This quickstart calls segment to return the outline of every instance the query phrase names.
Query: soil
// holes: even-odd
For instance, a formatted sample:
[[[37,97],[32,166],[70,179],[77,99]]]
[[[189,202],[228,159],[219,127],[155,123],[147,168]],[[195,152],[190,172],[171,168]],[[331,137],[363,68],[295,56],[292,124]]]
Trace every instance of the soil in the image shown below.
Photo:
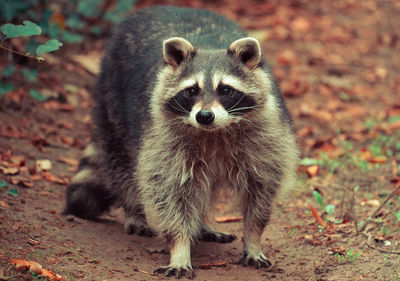
[[[188,4],[218,11],[239,22],[254,36],[262,40],[265,53],[280,83],[295,123],[303,158],[325,159],[324,164],[316,164],[317,173],[313,173],[308,165],[299,166],[298,188],[278,200],[271,220],[262,237],[263,251],[273,263],[272,268],[265,270],[237,265],[242,249],[242,222],[216,223],[214,216],[239,216],[227,198],[221,198],[210,217],[210,222],[216,229],[234,234],[239,238],[231,244],[198,243],[193,246],[192,260],[197,280],[400,280],[400,237],[399,194],[394,195],[362,234],[355,225],[365,220],[381,203],[399,181],[400,127],[396,118],[400,115],[400,76],[399,37],[400,23],[397,19],[400,7],[396,1],[272,1],[268,2],[250,1],[246,6],[227,0],[214,3],[203,1]],[[93,43],[95,50],[83,51],[73,46],[48,57],[47,62],[39,65],[39,81],[31,84],[17,77],[15,83],[21,86],[0,98],[0,146],[2,171],[0,178],[8,186],[0,187],[0,280],[40,280],[40,276],[15,270],[9,259],[14,258],[34,261],[69,280],[166,280],[170,278],[153,273],[154,269],[169,262],[168,248],[163,243],[152,238],[126,234],[123,229],[123,213],[118,208],[94,222],[63,215],[66,188],[84,148],[90,141],[90,92],[97,76],[88,65],[71,58],[79,53],[89,57],[89,64],[96,64],[104,43],[103,39]],[[314,190],[321,194],[325,203],[336,206],[333,215],[324,214],[313,195]],[[49,100],[41,103],[28,95],[30,88],[48,89]],[[383,135],[394,139],[381,144],[386,155],[374,155],[371,148]],[[53,167],[47,172],[40,171],[35,167],[40,159],[49,159]],[[5,67],[7,53],[0,52],[0,66]],[[321,226],[309,205],[316,209],[325,226]],[[155,4],[141,1],[138,7]],[[11,194],[13,189],[19,192],[15,197]],[[18,63],[36,65],[30,61]],[[332,171],[332,163],[338,163]],[[328,222],[329,217],[337,222]]]

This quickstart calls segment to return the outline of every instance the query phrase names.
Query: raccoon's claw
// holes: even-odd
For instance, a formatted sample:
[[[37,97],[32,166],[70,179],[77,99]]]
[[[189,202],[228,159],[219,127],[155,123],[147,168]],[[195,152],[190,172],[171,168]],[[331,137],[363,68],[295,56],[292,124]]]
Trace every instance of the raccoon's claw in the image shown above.
[[[178,279],[185,277],[189,279],[193,279],[194,277],[194,273],[193,269],[184,268],[180,267],[166,266],[162,266],[154,271],[155,273],[159,273],[162,274],[167,277],[175,276]]]
[[[227,233],[218,232],[208,228],[203,227],[201,230],[199,239],[200,241],[209,242],[226,243],[230,243],[237,239],[238,238],[234,235]]]
[[[129,234],[136,234],[140,236],[143,236],[152,237],[156,236],[155,232],[150,228],[149,227],[139,226],[131,224],[127,224],[129,225],[125,225],[125,231]]]
[[[152,237],[156,236],[156,233],[151,229],[143,218],[136,216],[129,216],[131,217],[126,217],[125,222],[124,228],[127,233],[130,234],[136,234],[142,236]]]
[[[238,264],[242,264],[244,266],[252,266],[257,269],[264,268],[268,268],[272,266],[271,262],[261,253],[258,257],[250,257],[248,254],[244,253],[238,262]]]

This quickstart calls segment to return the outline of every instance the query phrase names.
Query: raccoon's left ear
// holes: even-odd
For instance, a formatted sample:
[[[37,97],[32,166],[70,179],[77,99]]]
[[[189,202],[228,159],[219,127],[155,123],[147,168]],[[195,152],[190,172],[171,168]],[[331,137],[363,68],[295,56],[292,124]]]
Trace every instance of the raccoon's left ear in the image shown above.
[[[237,40],[232,43],[231,44],[228,49],[228,54],[232,55],[242,63],[246,65],[249,69],[253,69],[257,67],[260,63],[262,54],[260,45],[258,41],[254,38],[250,37],[246,37]]]
[[[197,52],[196,50],[190,42],[183,38],[179,37],[173,37],[168,39],[163,42],[163,53],[164,61],[175,68],[179,66],[182,62],[188,59]]]

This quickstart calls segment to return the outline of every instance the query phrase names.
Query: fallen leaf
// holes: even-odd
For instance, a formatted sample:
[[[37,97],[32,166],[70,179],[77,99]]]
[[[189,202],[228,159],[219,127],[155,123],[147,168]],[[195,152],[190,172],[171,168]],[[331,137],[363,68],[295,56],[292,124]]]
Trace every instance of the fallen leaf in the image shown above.
[[[377,207],[381,204],[380,203],[378,200],[373,199],[369,200],[365,203],[370,206]]]
[[[3,174],[8,175],[15,175],[19,173],[19,168],[17,167],[8,167],[0,166],[0,170],[1,170]]]
[[[66,136],[61,136],[60,138],[62,142],[68,145],[73,145],[74,143],[74,139],[72,137]]]
[[[79,164],[79,161],[78,160],[64,157],[59,157],[58,161],[64,163],[68,164],[74,167],[75,168],[77,168]]]
[[[52,164],[50,160],[46,159],[38,159],[40,160],[36,160],[35,167],[36,167],[36,171],[38,172],[51,170],[52,168]]]
[[[219,223],[234,222],[241,221],[243,218],[243,216],[223,216],[219,217],[215,217],[215,221]]]
[[[10,263],[14,264],[17,270],[20,271],[24,271],[29,270],[33,272],[38,275],[43,275],[41,276],[47,277],[51,280],[54,280],[59,281],[63,279],[63,277],[49,270],[43,268],[39,263],[32,261],[17,259],[9,259]]]
[[[298,61],[298,59],[294,51],[287,49],[286,49],[282,51],[277,55],[277,59],[278,63],[284,66],[286,66],[294,64]]]
[[[11,177],[11,183],[14,185],[18,185],[24,187],[33,187],[33,183],[28,180],[22,178],[18,178],[19,176],[17,178],[13,177],[12,179]]]
[[[100,69],[100,64],[101,54],[97,52],[91,52],[93,53],[82,55],[74,55],[72,56],[72,60],[77,63],[84,68],[84,69],[93,74],[98,74]]]
[[[221,262],[217,263],[211,263],[203,264],[199,265],[199,268],[202,269],[211,269],[217,267],[226,267],[227,265],[227,263],[225,262]]]
[[[69,111],[74,111],[75,109],[76,108],[72,105],[67,103],[61,103],[55,100],[51,100],[44,103],[43,102],[43,107],[48,110],[52,110]]]
[[[0,200],[0,207],[9,208],[9,206],[6,201]]]
[[[307,171],[308,176],[313,177],[315,177],[317,174],[319,170],[319,166],[317,165],[310,165],[312,166],[308,166],[306,169],[306,173]]]
[[[318,223],[323,227],[327,226],[325,224],[325,223],[319,215],[315,208],[311,205],[309,205],[310,211],[311,209],[312,214]]]
[[[48,181],[53,182],[59,184],[65,185],[66,184],[65,180],[59,178],[55,176],[47,171],[42,171],[42,174],[44,178]]]

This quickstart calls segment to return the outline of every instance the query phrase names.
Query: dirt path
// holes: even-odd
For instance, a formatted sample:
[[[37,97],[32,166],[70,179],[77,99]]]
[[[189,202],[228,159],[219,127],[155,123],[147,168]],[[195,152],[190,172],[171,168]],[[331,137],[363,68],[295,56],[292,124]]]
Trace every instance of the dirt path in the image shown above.
[[[235,211],[227,208],[224,202],[218,203],[218,211],[209,218],[217,229],[235,234],[240,238],[232,244],[199,243],[194,247],[192,258],[198,280],[400,280],[400,255],[389,252],[400,252],[400,196],[396,194],[367,228],[371,241],[356,232],[355,224],[362,222],[377,208],[400,180],[400,94],[399,19],[400,5],[395,1],[315,1],[251,2],[246,6],[227,0],[214,4],[197,2],[199,6],[216,10],[240,22],[252,35],[263,41],[264,51],[280,82],[294,118],[303,155],[307,159],[299,169],[298,188],[278,203],[271,222],[263,236],[263,250],[275,265],[269,272],[235,265],[241,254],[242,222],[217,224],[214,220],[215,215],[238,215]],[[89,141],[90,119],[88,114],[91,102],[88,96],[96,77],[85,66],[70,59],[75,53],[65,51],[51,62],[39,66],[39,82],[32,85],[17,81],[22,87],[0,98],[0,263],[0,280],[40,280],[40,277],[16,271],[7,259],[14,258],[35,261],[69,280],[162,280],[167,278],[151,273],[159,264],[168,264],[169,256],[154,239],[124,234],[121,210],[114,210],[97,223],[60,215],[64,206],[66,186],[85,146]],[[325,227],[320,226],[310,210],[311,204],[319,215],[323,213],[313,194],[315,190],[322,195],[324,206],[333,205],[336,209],[322,218]],[[37,102],[26,91],[31,87],[48,90],[46,94],[53,97],[48,102]],[[36,166],[38,160],[50,160],[52,167],[48,172],[39,171]],[[6,54],[0,52],[0,66],[6,66]],[[99,53],[91,52],[91,56],[99,58]],[[149,5],[139,2],[139,7]]]

